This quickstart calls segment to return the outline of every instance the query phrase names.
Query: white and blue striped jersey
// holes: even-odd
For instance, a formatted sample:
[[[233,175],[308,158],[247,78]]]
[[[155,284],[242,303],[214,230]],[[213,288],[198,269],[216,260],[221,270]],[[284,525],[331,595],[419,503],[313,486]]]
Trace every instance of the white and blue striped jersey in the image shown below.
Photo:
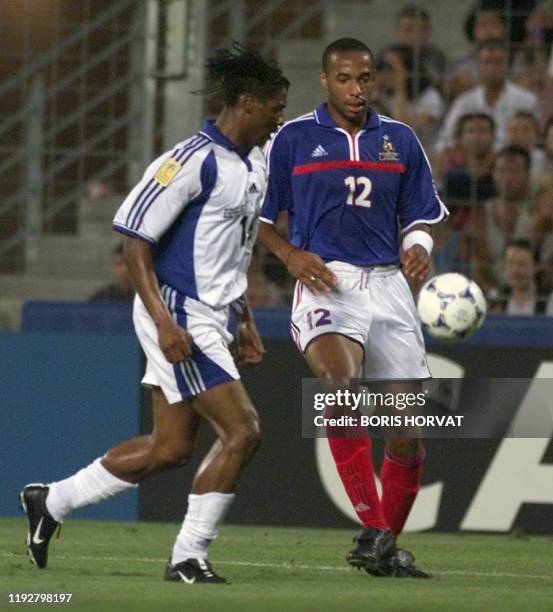
[[[245,293],[247,286],[246,276],[257,231],[259,211],[267,180],[265,160],[261,150],[256,147],[247,152],[239,149],[218,130],[213,121],[208,121],[202,130],[156,159],[147,169],[142,179],[131,191],[115,215],[113,226],[116,231],[151,243],[156,275],[160,283],[176,289],[181,295],[195,299],[214,308],[223,308]]]

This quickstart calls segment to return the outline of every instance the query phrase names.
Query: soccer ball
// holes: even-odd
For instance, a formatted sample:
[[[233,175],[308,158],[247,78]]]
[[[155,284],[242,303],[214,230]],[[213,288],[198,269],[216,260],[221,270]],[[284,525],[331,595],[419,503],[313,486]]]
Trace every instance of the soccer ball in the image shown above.
[[[446,273],[434,277],[427,281],[420,291],[417,303],[418,312],[424,328],[428,333],[436,338],[447,341],[454,341],[468,337],[476,331],[483,323],[486,313],[486,302],[482,291],[475,282],[458,273]]]

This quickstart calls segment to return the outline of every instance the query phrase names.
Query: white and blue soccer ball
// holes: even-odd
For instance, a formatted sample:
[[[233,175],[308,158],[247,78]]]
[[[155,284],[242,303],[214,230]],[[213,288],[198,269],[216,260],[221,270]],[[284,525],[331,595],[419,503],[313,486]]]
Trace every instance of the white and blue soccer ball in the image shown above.
[[[438,339],[448,341],[455,341],[468,337],[481,327],[486,315],[486,300],[480,287],[473,281],[458,273],[445,273],[432,278],[425,283],[418,295],[417,308],[424,329],[432,336]]]

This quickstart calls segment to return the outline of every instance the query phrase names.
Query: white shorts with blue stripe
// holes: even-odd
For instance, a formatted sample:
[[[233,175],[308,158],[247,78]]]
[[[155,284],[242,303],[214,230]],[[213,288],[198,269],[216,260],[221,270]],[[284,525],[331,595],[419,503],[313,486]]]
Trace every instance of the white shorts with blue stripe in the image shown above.
[[[146,386],[160,386],[169,404],[177,403],[195,396],[212,387],[240,378],[236,365],[228,347],[233,338],[227,328],[229,312],[228,308],[216,310],[191,298],[183,296],[165,284],[161,288],[162,295],[176,321],[192,335],[193,341],[192,357],[183,362],[174,365],[167,361],[159,346],[157,328],[139,296],[135,297],[133,313],[134,326],[140,343],[147,359],[146,372],[141,382]]]

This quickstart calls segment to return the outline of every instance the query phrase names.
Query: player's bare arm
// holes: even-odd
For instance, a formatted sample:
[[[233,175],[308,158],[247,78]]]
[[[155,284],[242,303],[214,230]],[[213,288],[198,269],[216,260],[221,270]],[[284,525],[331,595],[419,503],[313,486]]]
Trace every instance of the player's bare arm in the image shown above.
[[[287,240],[281,236],[271,224],[261,222],[257,240],[278,258],[286,267],[289,273],[305,285],[314,293],[330,292],[335,287],[337,280],[335,275],[325,264],[321,257],[314,253],[297,249]]]
[[[252,366],[260,363],[266,351],[256,326],[254,317],[246,297],[244,296],[232,304],[237,322],[237,337],[238,349],[235,357],[238,365],[242,367]]]
[[[136,289],[157,327],[160,347],[167,360],[171,363],[177,363],[185,360],[192,354],[192,339],[188,332],[176,323],[169,312],[159,290],[159,284],[154,269],[151,253],[151,246],[144,241],[128,236],[125,241],[124,252],[130,274]]]
[[[400,257],[402,270],[407,280],[411,283],[420,284],[427,276],[430,270],[431,264],[430,253],[421,242],[416,242],[407,248],[401,248]],[[426,224],[417,224],[408,232],[403,236],[403,245],[409,245],[412,239],[418,239],[414,232],[419,232],[418,236],[422,237],[423,242],[424,238],[420,232],[428,233],[428,241],[431,245],[432,237],[431,239],[430,227]]]

